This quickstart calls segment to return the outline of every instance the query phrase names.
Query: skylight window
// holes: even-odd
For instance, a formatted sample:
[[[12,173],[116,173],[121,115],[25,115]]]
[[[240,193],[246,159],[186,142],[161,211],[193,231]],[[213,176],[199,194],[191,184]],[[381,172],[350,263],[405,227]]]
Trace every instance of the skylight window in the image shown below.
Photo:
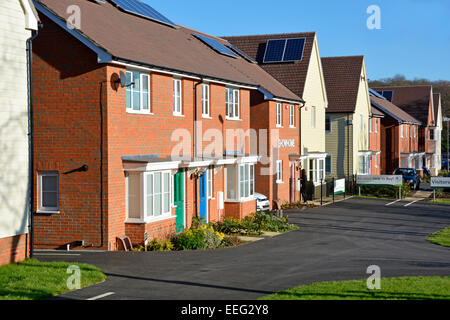
[[[224,45],[212,38],[211,38],[197,33],[193,35],[196,37],[214,50],[221,54],[235,58],[239,57],[232,51]]]

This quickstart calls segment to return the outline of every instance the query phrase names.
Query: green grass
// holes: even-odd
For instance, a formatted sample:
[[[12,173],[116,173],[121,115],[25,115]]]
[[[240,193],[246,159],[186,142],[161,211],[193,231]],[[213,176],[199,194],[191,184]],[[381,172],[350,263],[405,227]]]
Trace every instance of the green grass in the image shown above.
[[[430,201],[437,203],[439,203],[450,204],[450,199],[439,199],[433,200],[433,199]]]
[[[427,240],[432,243],[446,247],[450,247],[450,227],[448,228],[443,230],[428,237]]]
[[[450,300],[450,277],[405,277],[401,278],[381,278],[381,290],[371,290],[367,289],[367,280],[339,282],[326,282],[303,286],[275,294],[264,297],[262,300]]]
[[[68,266],[77,265],[81,271],[81,288],[105,281],[106,277],[102,271],[92,266],[72,263],[43,263],[33,259],[30,259],[19,263],[7,265],[0,267],[0,300],[36,300],[48,298],[65,293],[70,291],[67,286],[67,281],[73,273],[67,273]]]

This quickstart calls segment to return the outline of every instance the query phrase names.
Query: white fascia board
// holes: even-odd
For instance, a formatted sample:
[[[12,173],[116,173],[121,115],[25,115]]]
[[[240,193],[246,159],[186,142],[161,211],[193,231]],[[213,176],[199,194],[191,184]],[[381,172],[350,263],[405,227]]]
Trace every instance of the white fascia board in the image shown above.
[[[179,169],[181,161],[170,161],[168,162],[147,163],[145,162],[124,162],[124,170],[127,172],[150,172],[154,171],[171,170]]]
[[[32,3],[28,0],[20,0],[20,1],[25,12],[25,28],[29,30],[32,30],[37,31],[38,29],[38,23],[39,19],[36,15],[36,11],[32,8]]]

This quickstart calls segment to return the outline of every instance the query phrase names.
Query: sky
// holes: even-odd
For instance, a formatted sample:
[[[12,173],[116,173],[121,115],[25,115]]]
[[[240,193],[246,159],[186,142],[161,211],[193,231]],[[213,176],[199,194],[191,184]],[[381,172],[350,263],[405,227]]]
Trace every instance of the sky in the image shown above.
[[[320,53],[322,57],[339,56],[364,55],[369,79],[376,80],[402,74],[408,79],[425,78],[432,80],[450,80],[450,0],[276,0],[229,0],[225,1],[203,0],[190,1],[142,0],[150,5],[176,23],[216,36],[228,36],[316,31],[318,35]],[[367,13],[368,8],[373,5],[379,6],[381,29],[369,29],[366,21],[372,17],[373,12]]]

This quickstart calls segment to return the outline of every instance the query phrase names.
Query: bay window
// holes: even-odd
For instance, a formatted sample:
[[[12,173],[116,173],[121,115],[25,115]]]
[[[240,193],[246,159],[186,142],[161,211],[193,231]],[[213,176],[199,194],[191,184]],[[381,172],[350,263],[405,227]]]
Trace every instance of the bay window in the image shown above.
[[[369,175],[370,171],[369,165],[370,157],[371,156],[365,155],[359,155],[359,163],[358,174],[363,175]]]
[[[322,182],[324,180],[325,176],[325,159],[321,158],[319,159],[310,159],[309,162],[309,180],[313,182],[314,184],[318,184]]]
[[[128,219],[134,220],[140,222],[151,222],[152,220],[159,219],[170,218],[172,215],[173,196],[172,198],[172,175],[170,171],[154,171],[156,172],[133,173],[129,173],[127,179],[127,203]]]
[[[232,165],[226,166],[226,189],[227,200],[236,201],[243,201],[252,199],[254,197],[255,175],[255,168],[254,164],[243,164],[239,165]]]

